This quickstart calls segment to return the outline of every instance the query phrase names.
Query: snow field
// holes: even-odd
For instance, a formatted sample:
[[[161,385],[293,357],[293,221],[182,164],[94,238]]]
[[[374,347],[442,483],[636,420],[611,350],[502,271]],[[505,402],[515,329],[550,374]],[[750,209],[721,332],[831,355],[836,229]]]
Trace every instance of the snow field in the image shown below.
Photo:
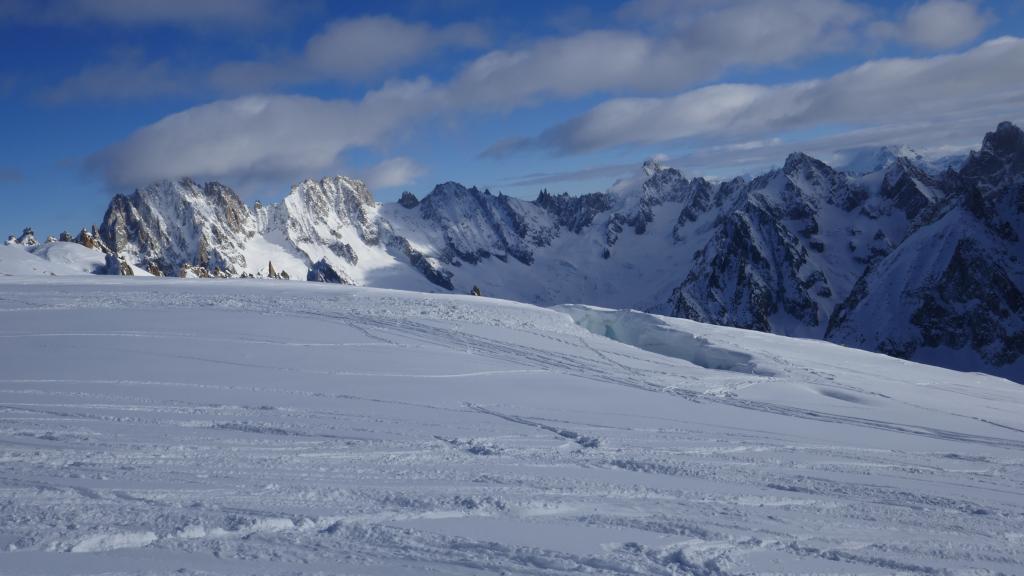
[[[21,278],[0,278],[0,574],[667,574],[1014,574],[1024,563],[1024,388],[1004,379],[939,369],[827,344],[628,312],[573,306],[552,310],[498,300],[300,283],[124,278]]]

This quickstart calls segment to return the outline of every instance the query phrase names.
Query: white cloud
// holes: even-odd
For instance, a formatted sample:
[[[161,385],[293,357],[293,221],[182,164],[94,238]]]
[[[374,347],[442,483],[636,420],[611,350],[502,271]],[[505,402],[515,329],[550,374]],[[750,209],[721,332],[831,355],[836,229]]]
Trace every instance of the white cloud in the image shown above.
[[[429,115],[487,112],[520,107],[553,98],[573,98],[593,94],[667,94],[709,80],[734,67],[780,65],[853,46],[871,23],[863,7],[840,0],[794,0],[783,5],[771,0],[662,3],[646,0],[625,6],[621,17],[638,25],[617,30],[596,30],[530,41],[517,48],[491,51],[471,61],[446,84],[435,85],[426,80],[392,84],[359,100],[327,100],[294,96],[261,96],[218,101],[171,115],[90,158],[89,165],[116,187],[143,184],[157,177],[251,178],[266,174],[296,178],[337,166],[338,155],[353,148],[379,145]],[[1003,39],[958,56],[874,61],[831,78],[786,85],[719,84],[667,97],[616,97],[534,139],[510,139],[490,151],[495,155],[539,145],[569,153],[626,144],[660,142],[691,138],[726,144],[762,139],[783,131],[839,122],[866,125],[955,114],[966,106],[1009,106],[1022,90],[1012,80],[1020,77],[1020,66],[1009,63],[1019,53],[1019,39]],[[218,68],[210,80],[221,89],[248,91],[325,79],[365,79],[397,72],[444,49],[481,47],[487,40],[480,28],[462,24],[440,27],[399,21],[386,17],[370,17],[331,23],[300,52],[264,61],[232,62]],[[399,182],[401,163],[381,164],[378,182]]]
[[[546,97],[572,98],[596,92],[660,92],[715,78],[731,67],[774,65],[853,47],[857,27],[867,18],[866,10],[843,0],[791,0],[782,10],[777,0],[732,0],[683,11],[674,3],[661,8],[657,19],[677,22],[673,29],[618,29],[594,30],[534,40],[518,48],[491,51],[470,62],[449,84],[452,100],[476,108],[511,108],[529,104]],[[335,22],[308,41],[304,52],[270,62],[229,62],[214,71],[211,81],[222,90],[258,89],[323,79],[359,80],[385,76],[431,56],[446,48],[481,48],[489,40],[479,26],[463,23],[437,27],[378,16]]]
[[[980,12],[976,3],[960,0],[932,0],[912,7],[906,16],[905,29],[906,39],[913,44],[931,49],[945,49],[962,45],[976,38],[989,25],[990,17]]]
[[[387,16],[374,16],[348,20],[338,21],[328,26],[326,30],[310,39],[306,46],[305,56],[311,67],[330,76],[342,78],[354,78],[375,77],[430,57],[440,49],[451,47],[478,48],[487,44],[487,37],[479,26],[467,23],[458,23],[439,28],[420,23],[406,23]]]
[[[831,163],[842,151],[857,148],[897,144],[907,144],[930,159],[958,153],[977,147],[983,134],[993,129],[997,122],[1014,116],[992,112],[947,119],[942,122],[917,121],[848,131],[833,135],[800,140],[784,140],[780,138],[696,147],[693,151],[667,158],[664,163],[695,175],[715,178],[731,178],[735,176],[757,174],[773,166],[780,166],[789,153],[799,150]],[[592,182],[635,174],[640,166],[639,157],[635,162],[592,166],[574,170],[526,175],[507,179],[505,184],[506,188],[522,188],[534,190],[539,187],[565,183]]]
[[[302,96],[254,96],[218,101],[179,112],[138,130],[126,139],[88,158],[87,167],[103,176],[112,188],[140,186],[161,178],[172,179],[187,175],[198,178],[245,179],[259,176],[267,178],[315,174],[335,164],[340,153],[348,149],[373,145],[405,128],[411,118],[420,117],[438,107],[432,85],[426,80],[390,84],[358,101],[321,99]]]
[[[480,26],[468,23],[456,23],[441,27],[434,27],[424,23],[404,22],[388,16],[370,16],[353,19],[339,20],[330,24],[321,32],[308,40],[303,53],[287,55],[270,61],[247,61],[227,62],[217,67],[211,74],[211,83],[221,91],[236,92],[265,89],[276,86],[298,84],[325,79],[352,82],[382,78],[437,55],[441,50],[461,48],[467,49],[484,47],[489,40]]]
[[[568,153],[625,145],[688,139],[738,139],[828,124],[873,126],[924,119],[940,123],[944,117],[980,111],[992,114],[1024,110],[1024,87],[1019,80],[1024,74],[1024,39],[1005,37],[981,45],[964,53],[921,59],[891,59],[871,61],[829,78],[774,86],[743,84],[715,85],[664,98],[622,98],[606,101],[580,116],[546,131],[532,143]]]
[[[854,40],[853,28],[865,19],[866,11],[843,0],[793,0],[782,5],[772,0],[714,2],[698,8],[686,3],[644,3],[635,7],[644,17],[676,23],[671,30],[657,29],[652,31],[594,30],[565,37],[543,39],[518,50],[499,50],[488,53],[469,64],[451,83],[453,98],[472,105],[511,107],[527,104],[541,97],[575,97],[596,92],[655,92],[681,88],[689,84],[715,78],[730,67],[780,64],[850,47]]]
[[[909,44],[923,49],[934,50],[948,49],[963,45],[978,37],[993,20],[991,14],[982,12],[976,2],[965,0],[929,0],[914,5],[908,10],[904,18],[900,22],[884,21],[873,22],[868,30],[867,38],[879,41],[894,41]]]
[[[426,172],[425,168],[408,157],[395,157],[383,161],[370,168],[361,176],[371,190],[403,186],[413,182]]]

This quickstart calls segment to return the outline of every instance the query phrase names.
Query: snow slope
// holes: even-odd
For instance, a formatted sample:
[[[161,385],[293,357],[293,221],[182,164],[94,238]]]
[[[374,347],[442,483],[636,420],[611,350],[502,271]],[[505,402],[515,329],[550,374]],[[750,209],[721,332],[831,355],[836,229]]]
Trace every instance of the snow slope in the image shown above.
[[[0,276],[47,275],[63,276],[70,275],[92,274],[105,264],[104,253],[70,242],[56,242],[28,247],[17,244],[0,246]]]
[[[12,277],[0,281],[0,574],[545,574],[955,574],[1018,573],[1024,561],[1024,387],[992,376],[958,373],[834,345],[630,312],[575,306],[547,309],[493,299],[304,283],[103,277],[55,278]]]

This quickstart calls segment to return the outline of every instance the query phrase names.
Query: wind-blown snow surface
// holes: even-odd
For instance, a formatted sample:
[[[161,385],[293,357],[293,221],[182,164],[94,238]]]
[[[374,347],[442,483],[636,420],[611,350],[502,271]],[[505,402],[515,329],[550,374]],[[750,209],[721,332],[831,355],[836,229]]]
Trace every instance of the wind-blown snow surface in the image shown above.
[[[0,277],[0,574],[180,573],[215,574],[747,574],[751,573],[910,574],[1020,573],[1024,562],[1024,387],[995,377],[954,372],[833,345],[628,312],[573,306],[553,310],[483,298],[282,282]]]

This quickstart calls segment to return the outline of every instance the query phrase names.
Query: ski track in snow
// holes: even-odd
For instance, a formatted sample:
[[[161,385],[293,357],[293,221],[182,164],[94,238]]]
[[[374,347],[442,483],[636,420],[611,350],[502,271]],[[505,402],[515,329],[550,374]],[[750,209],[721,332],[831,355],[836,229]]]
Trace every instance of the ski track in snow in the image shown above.
[[[952,372],[826,344],[586,307],[549,310],[490,299],[276,282],[17,278],[0,282],[0,574],[698,574],[1019,574],[1024,570],[1024,387],[999,378]]]

